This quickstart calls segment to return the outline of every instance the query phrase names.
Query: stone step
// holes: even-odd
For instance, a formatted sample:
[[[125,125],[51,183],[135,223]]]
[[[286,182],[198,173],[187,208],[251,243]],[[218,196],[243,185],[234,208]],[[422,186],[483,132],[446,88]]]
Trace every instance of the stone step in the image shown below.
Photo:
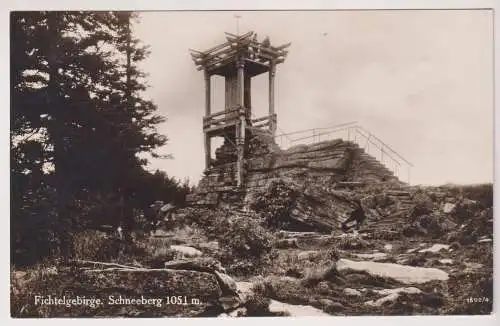
[[[405,226],[407,224],[403,222],[393,223],[395,222],[390,223],[386,223],[376,222],[375,223],[365,224],[363,227],[362,225],[362,229],[367,230],[383,228],[396,228],[394,227],[400,228]]]
[[[396,196],[410,196],[411,194],[410,192],[401,190],[390,190],[386,191],[386,194]]]
[[[378,164],[365,164],[360,166],[360,167],[367,169],[369,169],[379,171],[387,171],[392,173],[389,169],[385,167]]]
[[[362,182],[354,181],[349,182],[345,181],[347,182],[338,182],[333,186],[336,187],[361,187],[366,185],[366,182]]]

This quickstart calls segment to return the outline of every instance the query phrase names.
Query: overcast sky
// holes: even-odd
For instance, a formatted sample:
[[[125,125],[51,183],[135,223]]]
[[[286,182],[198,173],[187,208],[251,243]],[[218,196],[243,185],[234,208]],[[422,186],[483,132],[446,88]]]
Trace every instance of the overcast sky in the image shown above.
[[[429,184],[491,182],[493,178],[493,23],[491,11],[444,11],[336,11],[314,12],[239,12],[239,32],[255,31],[260,39],[268,34],[273,44],[292,43],[288,57],[278,68],[276,78],[276,109],[279,130],[288,132],[355,121],[375,134],[414,164],[410,181],[415,184]],[[141,23],[136,26],[136,35],[150,47],[151,54],[143,66],[149,77],[150,88],[147,95],[155,101],[161,113],[169,119],[158,129],[169,137],[169,143],[161,152],[173,154],[173,160],[154,160],[151,165],[181,179],[187,177],[193,182],[199,182],[204,165],[202,118],[204,111],[204,74],[196,70],[187,49],[204,50],[225,41],[224,32],[236,33],[236,12],[222,12],[145,12],[141,14]],[[252,107],[257,116],[267,114],[267,80],[264,74],[252,86]],[[213,112],[222,109],[223,84],[217,79],[214,89]]]

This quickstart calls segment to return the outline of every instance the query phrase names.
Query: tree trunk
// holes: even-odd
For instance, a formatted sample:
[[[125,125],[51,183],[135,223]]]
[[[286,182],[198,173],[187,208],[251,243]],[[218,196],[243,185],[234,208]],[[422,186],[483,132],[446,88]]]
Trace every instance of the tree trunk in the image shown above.
[[[133,105],[132,97],[132,93],[131,76],[132,75],[131,66],[132,47],[131,42],[131,26],[130,15],[127,18],[127,27],[126,31],[127,35],[126,60],[126,87],[125,92],[126,106],[125,111],[134,110]],[[128,196],[124,197],[123,191],[121,194],[122,210],[122,214],[121,218],[124,224],[126,232],[125,238],[127,241],[131,241],[130,233],[134,228],[135,226],[132,207],[131,208],[130,202],[131,198]],[[129,187],[123,187],[121,189],[125,188]]]
[[[67,162],[65,154],[65,141],[64,137],[65,123],[63,104],[60,97],[59,71],[59,66],[58,59],[60,55],[59,50],[57,46],[61,31],[59,27],[61,13],[53,12],[48,12],[47,24],[50,37],[50,49],[47,59],[49,70],[49,80],[47,90],[47,98],[49,109],[52,114],[52,122],[48,127],[48,131],[52,138],[54,149],[55,183],[57,202],[57,217],[54,227],[59,240],[59,246],[60,254],[63,259],[68,259],[70,255],[70,237],[69,237],[71,225],[68,207],[71,196],[71,190],[67,168]]]

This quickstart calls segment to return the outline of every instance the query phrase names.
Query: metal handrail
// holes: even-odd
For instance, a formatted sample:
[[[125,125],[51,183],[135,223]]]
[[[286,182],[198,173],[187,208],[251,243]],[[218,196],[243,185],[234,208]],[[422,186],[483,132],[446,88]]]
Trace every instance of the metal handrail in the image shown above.
[[[371,144],[380,150],[382,164],[386,165],[396,176],[399,173],[398,166],[400,167],[404,161],[408,169],[408,174],[407,178],[409,183],[410,173],[410,169],[414,165],[403,157],[391,147],[368,130],[358,125],[357,122],[350,122],[330,127],[315,128],[287,133],[283,133],[275,136],[276,138],[286,136],[291,143],[307,140],[312,138],[314,142],[316,138],[320,139],[324,135],[328,135],[347,130],[348,132],[348,140],[351,140],[351,131],[361,136],[365,139],[365,144],[364,146],[358,141],[356,135],[353,140],[368,151],[369,145]],[[312,133],[312,135],[293,139],[288,136],[301,133]],[[394,168],[390,168],[384,161],[384,154],[389,160],[395,164]],[[321,130],[327,130],[329,131],[318,132]]]
[[[340,128],[332,130],[326,132],[318,133],[316,135],[315,130],[317,130],[321,128],[315,129],[311,129],[312,132],[313,130],[313,135],[299,138],[292,139],[293,142],[307,139],[312,138],[319,137],[323,135],[327,135],[332,134],[337,132],[346,130],[352,127],[342,127],[344,128]]]
[[[327,127],[314,128],[303,130],[288,133],[284,133],[276,135],[276,137],[283,136],[287,136],[296,134],[301,133],[318,130],[334,129],[340,127],[357,124],[357,121],[352,121],[354,122],[350,122],[336,125],[335,126]]]
[[[375,135],[364,128],[360,126],[356,126],[357,129],[360,129],[369,134],[370,136],[374,138],[379,142],[385,147],[391,151],[391,152],[397,156],[402,160],[409,165],[413,167],[413,164],[404,158],[397,152],[384,142],[381,140],[376,136]]]

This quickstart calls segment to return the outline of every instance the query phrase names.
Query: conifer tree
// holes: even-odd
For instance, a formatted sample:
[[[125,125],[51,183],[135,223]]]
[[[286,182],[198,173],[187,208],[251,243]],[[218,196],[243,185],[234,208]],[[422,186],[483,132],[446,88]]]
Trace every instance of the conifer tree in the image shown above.
[[[147,51],[132,36],[131,21],[132,13],[107,12],[15,12],[11,16],[11,96],[11,162],[14,229],[21,229],[25,223],[31,223],[33,212],[41,216],[55,215],[54,222],[46,223],[55,229],[63,257],[69,255],[69,231],[74,228],[72,221],[77,214],[72,210],[78,201],[91,201],[96,197],[118,192],[122,197],[133,197],[135,192],[132,181],[143,175],[143,167],[146,161],[137,157],[140,152],[153,152],[155,148],[165,144],[166,138],[157,133],[154,127],[164,119],[154,113],[157,108],[153,103],[142,98],[142,91],[146,88],[141,79],[144,75],[137,69],[137,63],[145,58]],[[51,213],[47,215],[27,199],[45,187],[46,193],[54,193],[53,204],[44,208]]]

